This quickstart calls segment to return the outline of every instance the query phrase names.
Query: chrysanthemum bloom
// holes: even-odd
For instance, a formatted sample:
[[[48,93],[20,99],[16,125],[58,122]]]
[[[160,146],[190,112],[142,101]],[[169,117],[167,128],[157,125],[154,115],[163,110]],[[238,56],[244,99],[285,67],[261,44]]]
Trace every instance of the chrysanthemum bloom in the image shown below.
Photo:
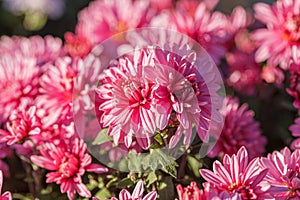
[[[131,143],[133,134],[135,134],[137,141],[143,148],[147,148],[150,144],[150,139],[156,130],[161,131],[172,126],[176,130],[170,137],[169,146],[173,148],[184,135],[183,143],[186,145],[190,144],[192,135],[192,127],[194,122],[199,133],[200,138],[204,141],[208,139],[206,134],[211,116],[211,100],[207,86],[201,76],[190,62],[186,59],[189,55],[184,58],[174,53],[157,48],[153,49],[136,50],[133,55],[127,55],[120,58],[116,64],[103,72],[97,92],[100,100],[100,122],[103,127],[109,127],[108,135],[114,136],[114,142],[124,142],[128,147]]]
[[[8,53],[12,55],[16,55],[21,56],[28,58],[35,58],[37,65],[41,66],[46,63],[54,60],[58,57],[65,55],[65,52],[63,51],[61,39],[48,35],[43,38],[37,35],[36,36],[26,37],[16,36],[10,37],[6,36],[2,36],[0,40],[0,53]]]
[[[231,15],[228,19],[228,26],[227,30],[229,35],[230,35],[230,39],[227,44],[227,48],[231,51],[226,54],[226,59],[228,66],[228,77],[226,81],[228,85],[232,87],[237,91],[243,94],[250,95],[254,95],[256,91],[257,86],[262,83],[260,76],[261,70],[261,66],[255,62],[254,56],[255,46],[250,34],[247,28],[252,23],[253,19],[249,12],[247,12],[244,8],[240,7],[236,7],[233,11]]]
[[[193,65],[187,58],[183,58],[179,55],[156,48],[154,51],[154,63],[153,68],[149,66],[145,68],[145,75],[148,80],[155,80],[155,84],[159,86],[153,92],[156,108],[162,116],[161,120],[165,123],[171,119],[172,119],[172,111],[176,114],[176,119],[180,124],[174,136],[171,137],[170,142],[170,147],[174,147],[178,143],[184,132],[185,134],[183,143],[186,145],[190,144],[192,133],[192,127],[194,123],[202,141],[207,141],[208,137],[207,132],[212,110],[211,109],[211,97],[209,93],[207,84]],[[186,56],[188,57],[194,55],[190,51]],[[166,125],[159,127],[161,130]]]
[[[83,9],[78,15],[78,23],[75,31],[75,35],[70,34],[66,34],[66,46],[69,51],[72,55],[76,55],[83,56],[90,50],[92,46],[103,41],[111,36],[133,28],[138,28],[142,26],[147,24],[149,20],[147,15],[149,7],[149,1],[117,0],[98,0],[90,3],[88,7]]]
[[[51,143],[46,143],[40,151],[40,156],[35,155],[31,156],[32,162],[41,167],[51,171],[47,175],[47,183],[55,182],[60,185],[61,193],[67,193],[69,200],[74,199],[76,191],[81,197],[92,197],[90,192],[82,181],[82,177],[86,171],[89,172],[104,173],[108,171],[108,169],[98,164],[93,164],[91,156],[86,152],[87,150],[86,144],[80,139],[76,138],[73,142],[68,145],[61,143],[58,145]]]
[[[144,188],[143,183],[142,181],[139,181],[135,187],[131,195],[130,192],[125,189],[121,190],[121,192],[119,194],[119,200],[151,200],[156,200],[157,196],[157,192],[155,191],[153,191],[149,193],[145,196],[143,197]],[[109,200],[118,200],[116,197],[114,197]]]
[[[192,183],[188,186],[184,188],[180,185],[176,185],[178,186],[176,187],[179,199],[180,200],[200,200],[205,199],[204,197],[203,190],[199,189],[196,182],[190,182]]]
[[[297,137],[291,144],[291,148],[294,149],[300,149],[300,118],[298,118],[296,119],[294,124],[290,126],[289,130],[292,132],[292,136]]]
[[[295,99],[293,103],[293,106],[298,109],[299,112],[300,108],[300,64],[292,63],[290,67],[290,88],[287,89],[288,94],[292,96]]]
[[[267,60],[268,65],[275,66],[280,65],[281,68],[286,69],[289,67],[290,61],[293,57],[293,51],[300,51],[300,0],[277,0],[272,6],[264,3],[258,3],[254,5],[254,9],[256,13],[256,18],[268,26],[265,28],[256,30],[253,36],[256,41],[259,48],[256,54],[256,62],[262,62]]]
[[[3,182],[3,175],[1,170],[0,172],[0,193],[1,197],[0,195],[0,200],[12,200],[12,196],[10,192],[8,191],[4,193],[1,195],[2,191],[1,190],[2,190]]]
[[[260,78],[261,70],[261,66],[254,61],[254,57],[253,53],[247,53],[237,50],[226,55],[226,60],[229,66],[229,76],[227,80],[228,85],[234,88],[235,90],[244,94],[250,95],[254,95],[256,91],[257,86],[261,83],[261,76]]]
[[[268,185],[263,183],[263,180],[267,173],[269,169],[262,169],[259,165],[259,158],[256,158],[249,162],[249,157],[246,149],[243,146],[238,152],[230,157],[226,154],[223,159],[223,166],[219,161],[215,161],[213,165],[213,172],[209,170],[205,169],[200,169],[200,172],[203,178],[211,184],[215,186],[218,191],[219,189],[219,196],[222,199],[231,199],[231,198],[244,200],[249,199],[266,199],[269,195],[267,190],[269,189]]]
[[[36,115],[36,108],[37,107],[33,106],[29,108],[29,109],[21,111],[14,111],[10,117],[8,122],[7,123],[6,127],[8,131],[0,130],[0,141],[5,142],[9,145],[11,145],[15,143],[20,142],[28,136],[39,134],[41,130],[41,124],[40,120]]]
[[[208,155],[212,157],[216,156],[220,154],[222,155],[227,154],[231,155],[238,151],[239,147],[245,146],[248,150],[250,160],[255,157],[260,156],[265,152],[266,138],[262,136],[260,131],[259,124],[254,118],[254,112],[248,109],[248,105],[244,103],[241,107],[237,98],[227,97],[224,102],[223,107],[220,112],[224,117],[225,122],[221,133],[215,145]]]
[[[13,55],[9,54],[1,54],[0,59],[0,89],[1,87],[0,96],[0,105],[1,109],[0,114],[0,123],[7,119],[13,110],[19,109],[21,110],[26,108],[30,104],[31,104],[36,97],[38,93],[39,83],[40,69],[37,65],[36,59],[32,58],[28,58],[24,57],[20,54]]]
[[[158,27],[172,28],[178,31],[187,35],[195,40],[207,51],[217,64],[219,64],[221,59],[225,54],[226,50],[225,43],[228,39],[226,31],[226,26],[227,20],[226,16],[219,12],[215,12],[211,13],[211,9],[204,3],[206,2],[202,2],[196,5],[196,11],[192,12],[183,8],[179,7],[175,10],[169,11],[161,14],[153,18],[151,22],[151,26]]]
[[[41,87],[39,90],[40,94],[37,101],[38,107],[44,109],[49,115],[45,117],[43,121],[47,122],[46,126],[55,123],[60,123],[58,122],[66,123],[70,122],[72,115],[72,100],[74,79],[76,75],[76,72],[74,68],[72,59],[68,57],[63,57],[56,60],[54,64],[49,63],[43,66],[45,69],[45,73],[41,77],[40,83]]]
[[[287,147],[280,151],[275,151],[271,154],[268,154],[267,158],[261,158],[261,163],[262,167],[269,169],[265,179],[271,186],[269,191],[272,196],[276,199],[300,199],[300,191],[299,187],[300,181],[299,171],[300,157],[300,151],[298,149],[291,153],[291,151]]]

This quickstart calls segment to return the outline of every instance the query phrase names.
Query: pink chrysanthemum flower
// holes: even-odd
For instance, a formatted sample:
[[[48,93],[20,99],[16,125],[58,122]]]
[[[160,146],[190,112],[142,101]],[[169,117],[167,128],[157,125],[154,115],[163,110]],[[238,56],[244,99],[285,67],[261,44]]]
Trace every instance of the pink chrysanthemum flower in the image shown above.
[[[300,108],[300,64],[298,64],[292,63],[290,67],[290,74],[291,72],[290,79],[290,88],[287,89],[288,94],[292,96],[295,99],[293,103],[293,106],[298,109],[299,112]]]
[[[294,51],[299,52],[300,50],[300,0],[278,0],[271,6],[267,4],[263,3],[257,3],[254,7],[256,14],[256,18],[265,24],[266,24],[267,28],[259,29],[255,31],[253,36],[256,41],[259,47],[256,53],[256,61],[259,62],[268,61],[268,65],[275,66],[280,65],[281,68],[286,69],[289,67],[290,62],[293,57]]]
[[[8,53],[14,55],[21,55],[27,58],[35,58],[37,65],[41,66],[46,63],[52,61],[58,57],[65,55],[62,46],[62,42],[60,38],[56,38],[52,36],[48,35],[43,38],[40,36],[32,36],[27,38],[25,37],[16,36],[10,37],[6,36],[2,36],[0,40],[0,53]]]
[[[39,134],[41,130],[41,124],[40,120],[36,115],[36,108],[37,107],[33,106],[27,110],[19,111],[20,112],[15,111],[10,117],[8,122],[7,123],[6,127],[8,131],[0,130],[0,141],[5,142],[9,145],[11,145],[15,143],[20,142],[28,136]]]
[[[292,132],[292,136],[297,137],[291,144],[291,148],[294,149],[300,149],[300,118],[298,118],[296,119],[294,124],[290,126],[289,130]]]
[[[269,169],[265,179],[271,186],[269,191],[272,196],[276,199],[300,199],[300,191],[299,187],[300,183],[300,173],[299,169],[300,161],[300,150],[296,150],[292,153],[287,147],[280,151],[275,151],[271,154],[268,154],[267,158],[261,158],[261,163],[262,167]]]
[[[19,109],[21,110],[26,108],[30,104],[31,104],[36,97],[38,93],[39,83],[40,69],[37,65],[37,62],[35,58],[28,58],[24,57],[20,54],[10,55],[12,54],[2,54],[0,57],[0,89],[1,87],[0,96],[0,105],[1,109],[0,114],[0,122],[1,122],[7,119],[13,110]]]
[[[179,199],[180,200],[204,200],[204,194],[203,190],[199,189],[196,182],[190,182],[192,183],[188,186],[184,188],[180,185],[176,185],[178,186],[176,187]]]
[[[219,190],[219,197],[222,199],[240,199],[244,200],[249,199],[266,199],[269,195],[267,191],[268,189],[268,185],[263,183],[263,180],[267,173],[269,169],[262,169],[259,165],[259,158],[256,158],[249,162],[249,158],[247,150],[243,146],[238,152],[230,157],[226,154],[223,159],[223,165],[219,161],[215,161],[213,165],[213,172],[209,170],[205,169],[199,169],[202,177]]]
[[[1,195],[2,191],[1,190],[2,190],[3,182],[3,175],[1,170],[0,172],[0,193],[1,197],[0,195],[0,200],[12,200],[12,196],[10,192],[8,191],[4,193]]]
[[[151,200],[156,200],[157,196],[157,192],[155,191],[153,191],[149,193],[145,196],[143,197],[144,188],[143,183],[142,181],[139,181],[135,187],[131,195],[130,192],[125,189],[121,190],[121,192],[119,194],[119,200]],[[109,200],[118,200],[116,197],[114,197]]]
[[[248,105],[244,103],[241,107],[237,98],[227,97],[224,102],[223,107],[220,112],[224,117],[225,122],[221,133],[215,145],[208,155],[211,157],[217,156],[219,154],[223,155],[227,154],[231,155],[238,151],[239,147],[245,146],[248,150],[250,160],[255,157],[260,156],[265,152],[266,138],[262,136],[259,127],[259,123],[254,120],[254,112],[248,109]]]
[[[154,84],[148,82],[143,78],[141,64],[139,61],[148,60],[148,64],[150,64],[149,59],[145,52],[146,51],[135,51],[133,60],[126,56],[119,59],[119,62],[115,65],[104,71],[100,78],[100,85],[96,91],[101,102],[99,108],[101,112],[100,121],[103,127],[109,127],[108,134],[109,136],[113,136],[116,143],[125,141],[126,146],[130,147],[132,140],[133,133],[137,136],[137,140],[142,147],[147,148],[150,143],[144,139],[148,140],[150,138],[145,135],[155,132],[156,126],[154,111],[151,106],[152,102],[152,91],[154,88]]]
[[[226,50],[225,43],[228,39],[226,31],[226,26],[227,20],[226,16],[219,12],[215,12],[211,13],[211,8],[204,2],[202,2],[198,4],[197,3],[195,11],[184,9],[188,7],[178,7],[178,9],[162,13],[154,18],[151,22],[151,26],[158,27],[172,28],[178,31],[187,35],[195,40],[207,51],[217,64],[219,64],[221,59],[225,54]]]
[[[261,68],[254,60],[254,55],[251,53],[247,53],[240,51],[236,50],[226,55],[226,60],[229,66],[229,76],[227,80],[228,85],[232,87],[239,92],[249,95],[254,95],[256,91],[256,87],[261,83],[260,73],[261,75]]]
[[[130,29],[139,28],[148,23],[148,17],[149,1],[117,0],[98,0],[90,3],[88,7],[82,10],[78,15],[78,23],[75,31],[75,35],[68,33],[66,35],[66,47],[69,52],[72,56],[80,56],[82,57],[88,53],[92,46],[114,35]]]
[[[46,126],[51,124],[60,122],[65,123],[70,122],[72,115],[72,100],[74,79],[76,75],[76,72],[73,65],[72,59],[68,57],[58,58],[53,65],[49,63],[44,66],[45,72],[41,78],[41,87],[39,91],[40,95],[37,101],[38,107],[44,109],[49,115],[45,117],[43,121],[47,122]]]
[[[112,66],[103,72],[97,92],[99,97],[100,121],[103,127],[109,127],[108,135],[114,136],[114,142],[124,142],[128,147],[131,143],[133,134],[135,134],[137,141],[143,148],[147,148],[150,144],[150,139],[156,130],[161,131],[170,126],[177,128],[175,134],[170,137],[169,147],[173,148],[184,135],[183,143],[187,145],[191,142],[193,123],[195,124],[199,135],[203,141],[208,141],[207,132],[211,115],[211,99],[207,86],[201,76],[188,60],[174,53],[157,48],[152,49],[136,50],[133,55],[126,55],[119,59],[116,65]]]
[[[108,169],[98,164],[93,164],[91,156],[87,152],[87,147],[85,143],[80,139],[76,138],[73,142],[68,145],[64,145],[62,142],[59,146],[52,143],[46,143],[40,151],[40,156],[35,155],[31,156],[32,162],[39,166],[48,170],[52,171],[47,174],[47,183],[55,182],[60,185],[61,193],[67,193],[69,200],[74,199],[76,191],[81,197],[92,197],[90,192],[82,181],[82,177],[86,171],[89,172],[104,173],[108,171]]]

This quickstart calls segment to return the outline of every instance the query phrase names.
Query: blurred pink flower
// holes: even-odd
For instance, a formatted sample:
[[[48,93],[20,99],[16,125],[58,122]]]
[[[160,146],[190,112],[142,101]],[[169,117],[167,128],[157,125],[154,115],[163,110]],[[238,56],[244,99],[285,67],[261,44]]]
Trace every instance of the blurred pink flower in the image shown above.
[[[85,143],[80,139],[76,138],[70,145],[64,145],[62,142],[59,146],[52,143],[46,143],[40,151],[41,156],[35,155],[31,156],[32,162],[39,166],[48,170],[52,171],[47,174],[47,183],[55,182],[60,185],[61,193],[67,193],[68,197],[70,200],[74,199],[76,191],[81,197],[91,197],[91,193],[83,182],[81,177],[83,176],[85,172],[106,173],[108,169],[98,164],[93,164],[91,156],[87,152],[87,147]]]
[[[41,124],[40,120],[36,115],[36,108],[37,107],[33,106],[28,109],[21,111],[18,112],[15,110],[10,117],[9,120],[6,125],[7,131],[1,130],[0,128],[0,141],[5,142],[9,145],[20,142],[28,136],[39,134],[41,130]]]
[[[37,35],[26,38],[28,37],[14,36],[10,37],[6,36],[2,36],[0,40],[0,53],[7,53],[13,55],[20,56],[28,58],[34,58],[37,65],[40,66],[46,63],[54,60],[58,57],[64,56],[65,54],[62,47],[62,43],[61,39],[48,35],[43,38],[43,37]]]
[[[133,153],[137,154],[143,151],[142,150],[141,148],[135,141],[131,143],[132,144],[128,147],[124,144],[118,144],[117,146],[112,143],[114,142],[108,141],[110,142],[106,142],[100,145],[100,149],[108,152],[108,155],[111,162],[117,162],[122,158],[127,157],[129,152],[130,151],[135,152]]]
[[[300,118],[297,118],[295,121],[295,123],[289,127],[289,129],[292,133],[292,136],[296,137],[291,144],[291,148],[294,149],[300,149]]]
[[[279,86],[282,85],[283,82],[285,78],[283,71],[280,68],[272,66],[267,66],[265,67],[264,67],[261,74],[261,78],[268,83],[273,83]]]
[[[225,154],[232,155],[240,149],[240,147],[245,146],[248,150],[249,156],[248,154],[249,159],[262,155],[265,151],[266,139],[261,133],[258,122],[254,120],[254,113],[252,110],[248,110],[248,105],[244,103],[241,107],[237,98],[227,97],[224,102],[223,107],[219,112],[224,116],[225,122],[221,134],[217,139],[217,141],[215,145],[208,155],[211,157],[214,157],[220,154],[223,155]]]
[[[293,106],[298,109],[298,113],[300,109],[300,64],[292,63],[290,67],[290,88],[287,89],[288,94],[292,96],[295,99],[293,103]]]
[[[236,50],[226,55],[226,60],[229,66],[229,76],[227,80],[228,85],[231,86],[236,90],[244,94],[250,95],[254,95],[256,91],[257,86],[262,83],[261,82],[260,74],[261,72],[261,67],[254,61],[254,57],[253,53],[245,53],[241,51]]]
[[[147,11],[149,7],[149,1],[117,0],[97,0],[90,3],[88,7],[84,8],[78,15],[78,23],[76,27],[75,34],[82,40],[86,40],[89,44],[93,45],[103,41],[113,35],[131,29],[140,27],[147,24]],[[69,44],[72,45],[72,42]]]
[[[173,6],[173,0],[149,0],[150,2],[151,9],[152,7],[154,10],[161,11],[165,9],[171,9]]]
[[[154,17],[150,24],[152,26],[157,27],[161,27],[174,29],[182,33],[186,34],[195,40],[207,51],[217,64],[220,64],[220,59],[224,56],[226,52],[225,43],[227,42],[228,38],[226,27],[227,19],[225,15],[217,11],[212,13],[212,8],[208,6],[204,1],[195,5],[192,5],[196,7],[195,11],[187,6],[183,7],[179,7],[175,10],[171,10],[167,12],[164,12]],[[190,2],[186,1],[186,5]]]
[[[142,181],[139,181],[135,187],[131,195],[130,192],[124,189],[119,193],[119,200],[151,200],[156,200],[157,196],[157,192],[155,191],[153,191],[149,193],[145,196],[143,197],[144,188],[143,183]],[[116,197],[113,197],[109,200],[118,200]]]
[[[256,18],[268,26],[265,28],[259,29],[255,31],[253,36],[256,41],[259,48],[258,49],[255,57],[257,62],[262,62],[268,60],[268,65],[275,66],[280,65],[281,68],[286,69],[289,67],[290,62],[293,57],[293,51],[300,52],[300,11],[300,0],[278,0],[271,6],[264,3],[258,3],[254,5],[254,9],[256,13]]]
[[[1,87],[0,96],[0,105],[1,109],[0,114],[0,123],[7,119],[12,112],[17,109],[21,110],[26,108],[30,104],[34,101],[38,93],[39,83],[40,69],[37,65],[37,62],[35,58],[30,58],[24,57],[20,54],[14,54],[16,55],[8,54],[1,54],[0,59],[0,89]]]
[[[2,191],[3,181],[3,175],[1,170],[0,172],[0,193],[1,197],[0,195],[0,200],[12,200],[12,196],[10,191],[9,193],[8,191],[4,193],[1,195]]]
[[[2,142],[3,143],[0,143],[0,170],[3,172],[4,176],[8,177],[10,176],[10,172],[9,167],[5,161],[1,159],[4,159],[9,157],[13,155],[13,152],[11,148],[6,143]]]
[[[300,154],[300,150],[296,150],[292,153],[287,147],[279,151],[275,151],[271,154],[268,154],[267,158],[261,158],[261,163],[262,167],[269,169],[265,179],[271,186],[269,191],[272,196],[276,199],[300,199],[299,189],[300,179],[299,174]]]
[[[70,32],[66,32],[64,36],[66,42],[64,47],[66,51],[67,52],[69,53],[71,57],[75,58],[76,57],[84,57],[90,53],[92,46],[88,40],[88,39],[80,35],[81,34],[76,35]]]
[[[191,182],[190,185],[184,188],[180,185],[180,184],[176,187],[179,199],[180,200],[204,200],[205,198],[203,190],[199,189],[196,182]]]
[[[215,161],[213,165],[213,172],[209,170],[205,169],[200,169],[200,172],[203,178],[216,187],[217,190],[219,190],[219,197],[222,199],[265,199],[269,197],[268,190],[269,189],[268,185],[263,183],[263,180],[267,173],[269,169],[262,169],[259,165],[259,158],[256,158],[249,162],[249,157],[246,148],[242,147],[235,154],[230,157],[226,154],[223,159],[223,166],[219,161]]]
[[[40,80],[41,87],[39,91],[40,95],[37,100],[38,109],[39,108],[43,109],[50,114],[44,117],[43,122],[48,122],[44,125],[47,126],[56,123],[62,122],[63,123],[69,123],[71,119],[72,115],[72,100],[74,79],[76,75],[76,72],[73,65],[73,60],[68,57],[62,57],[64,58],[59,58],[52,64],[49,63],[43,66],[45,71],[45,73],[41,76]]]

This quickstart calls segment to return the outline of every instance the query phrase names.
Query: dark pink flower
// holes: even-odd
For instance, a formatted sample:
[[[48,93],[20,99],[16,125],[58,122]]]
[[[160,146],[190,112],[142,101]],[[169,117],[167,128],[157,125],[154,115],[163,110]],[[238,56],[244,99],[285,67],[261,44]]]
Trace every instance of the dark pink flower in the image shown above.
[[[0,170],[3,172],[4,176],[8,177],[10,176],[10,172],[8,164],[2,159],[4,159],[9,157],[13,155],[13,152],[11,148],[6,143],[2,142],[1,144],[0,142]]]
[[[188,186],[184,188],[181,185],[177,185],[177,191],[179,199],[180,200],[204,200],[204,194],[203,190],[199,189],[196,182],[190,182],[192,183]]]
[[[290,126],[289,130],[292,132],[292,136],[296,137],[291,144],[291,148],[294,149],[300,149],[300,118],[298,118],[296,119],[294,124]]]
[[[259,128],[259,124],[254,118],[254,112],[248,109],[248,105],[244,103],[241,107],[237,98],[227,97],[224,102],[223,107],[220,112],[224,117],[225,122],[221,133],[215,145],[211,151],[209,152],[209,156],[213,157],[219,154],[223,155],[226,154],[231,155],[238,151],[239,147],[245,146],[248,150],[250,160],[255,157],[260,156],[265,152],[266,138],[262,136],[261,132]]]
[[[187,6],[183,7],[179,7],[175,10],[169,11],[161,14],[153,18],[151,25],[157,27],[162,27],[174,29],[182,33],[186,34],[198,42],[212,57],[216,63],[216,64],[220,64],[220,60],[225,54],[226,50],[225,43],[228,39],[226,29],[227,19],[225,15],[219,12],[211,12],[211,8],[204,2],[194,5],[196,8],[194,12],[193,9],[187,9]]]
[[[131,195],[130,192],[124,189],[119,193],[119,200],[151,200],[156,200],[157,196],[157,192],[155,191],[150,192],[145,196],[143,197],[144,188],[143,183],[142,181],[139,181],[135,187]],[[109,200],[118,200],[116,197],[114,197]]]
[[[226,55],[226,60],[229,66],[229,76],[227,80],[228,85],[233,87],[236,90],[244,94],[250,95],[254,95],[256,91],[256,87],[260,84],[261,84],[261,76],[260,78],[261,71],[261,67],[254,61],[254,57],[253,53],[247,53],[237,50]]]
[[[267,173],[269,169],[262,169],[259,165],[259,158],[256,158],[249,162],[249,157],[246,149],[243,146],[238,152],[230,157],[226,154],[223,159],[223,165],[219,161],[215,161],[213,165],[213,171],[205,169],[200,169],[201,176],[215,187],[219,192],[219,197],[222,199],[240,199],[244,200],[249,199],[266,199],[269,195],[267,190],[269,189],[267,185],[262,182]]]
[[[288,94],[291,95],[295,99],[293,103],[293,106],[299,110],[300,110],[300,64],[292,63],[290,67],[290,88],[287,89]]]
[[[24,139],[29,136],[35,135],[40,133],[41,129],[41,124],[40,120],[36,115],[36,108],[37,107],[33,106],[29,108],[29,109],[17,112],[17,111],[13,112],[8,121],[6,127],[8,131],[0,130],[0,141],[5,142],[9,145],[20,142]]]
[[[281,68],[286,69],[290,66],[290,62],[293,58],[293,54],[297,54],[300,50],[300,2],[299,0],[278,0],[271,6],[267,4],[263,3],[257,3],[254,7],[256,14],[256,18],[268,26],[265,28],[256,30],[253,36],[256,41],[259,48],[255,56],[257,62],[262,62],[267,60],[268,65],[275,66],[280,65]]]
[[[10,192],[8,192],[8,191],[4,193],[1,195],[2,191],[3,181],[3,175],[1,170],[0,172],[0,193],[1,197],[0,195],[0,200],[12,200],[12,196]]]
[[[269,169],[265,179],[271,186],[269,191],[272,196],[276,199],[300,199],[300,188],[299,186],[300,182],[300,178],[299,174],[300,174],[299,168],[300,162],[300,150],[296,150],[292,153],[287,147],[280,151],[275,151],[267,156],[267,158],[261,158],[261,163],[262,167]]]
[[[77,138],[67,146],[62,143],[60,145],[56,145],[52,143],[46,143],[40,151],[41,156],[35,155],[31,156],[32,162],[41,167],[51,171],[47,175],[47,183],[55,182],[60,185],[61,193],[67,193],[69,200],[74,199],[76,191],[81,197],[92,197],[90,192],[82,181],[82,177],[86,171],[89,172],[104,173],[108,171],[108,169],[98,164],[93,164],[91,156],[87,152],[87,147],[85,143]]]

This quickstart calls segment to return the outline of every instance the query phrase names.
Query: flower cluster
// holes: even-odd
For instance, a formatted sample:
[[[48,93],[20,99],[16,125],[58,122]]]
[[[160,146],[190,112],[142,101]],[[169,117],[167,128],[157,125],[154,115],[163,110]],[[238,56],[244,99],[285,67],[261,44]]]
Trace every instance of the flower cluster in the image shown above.
[[[64,40],[51,36],[0,36],[0,199],[12,200],[11,192],[1,193],[4,176],[9,178],[4,188],[15,192],[27,193],[23,198],[46,199],[61,196],[70,200],[79,198],[135,200],[176,199],[182,200],[227,199],[300,199],[300,0],[276,0],[273,4],[255,3],[252,10],[237,6],[227,15],[219,9],[222,5],[216,0],[94,0],[79,12],[74,32],[63,32]],[[6,0],[3,5],[14,11],[25,12],[25,19],[41,12],[55,18],[61,15],[64,9],[64,1],[59,2],[43,0],[35,5],[28,1],[23,4],[20,0],[14,2]]]

